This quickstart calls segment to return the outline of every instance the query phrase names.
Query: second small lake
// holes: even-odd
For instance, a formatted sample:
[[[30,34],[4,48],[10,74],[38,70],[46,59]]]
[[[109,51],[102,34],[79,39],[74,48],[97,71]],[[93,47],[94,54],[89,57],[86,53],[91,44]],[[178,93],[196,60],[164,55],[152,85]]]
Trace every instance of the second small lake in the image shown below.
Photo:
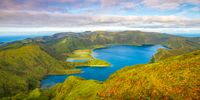
[[[115,45],[104,48],[102,48],[93,50],[93,55],[95,58],[105,60],[112,64],[110,67],[103,68],[97,67],[99,68],[93,68],[87,67],[81,68],[83,72],[84,73],[78,74],[72,74],[75,76],[84,77],[82,78],[88,79],[92,79],[102,81],[106,80],[111,74],[124,67],[127,66],[138,64],[141,64],[148,63],[153,55],[156,53],[158,48],[164,48],[163,46],[159,45],[148,45],[140,46],[122,45]],[[69,75],[47,75],[41,82],[41,87],[43,88],[47,88],[52,86],[58,83],[62,83]]]

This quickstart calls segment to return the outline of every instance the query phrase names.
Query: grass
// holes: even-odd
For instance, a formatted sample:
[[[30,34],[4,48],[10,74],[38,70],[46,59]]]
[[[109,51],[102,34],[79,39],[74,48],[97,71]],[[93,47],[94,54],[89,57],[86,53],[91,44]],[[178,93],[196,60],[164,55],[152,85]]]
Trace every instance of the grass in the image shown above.
[[[70,100],[80,100],[84,98],[85,99],[92,100],[97,99],[96,97],[97,91],[101,89],[101,85],[100,82],[94,80],[90,80],[86,81],[84,79],[77,77],[72,76],[68,77],[66,81],[61,85],[57,85],[54,89],[53,87],[53,91],[56,91],[56,95],[54,99],[57,100],[63,100],[61,99],[67,100],[65,99]]]
[[[44,76],[48,74],[59,73],[65,73],[64,68],[61,63],[54,58],[49,55],[40,48],[39,46],[35,45],[29,45],[25,46],[13,49],[3,50],[5,51],[0,51],[0,97],[3,97],[13,95],[21,91],[26,91],[31,90],[35,88],[40,86],[39,81]]]
[[[69,55],[68,59],[66,60],[86,60],[82,62],[71,62],[73,66],[74,64],[75,68],[76,66],[81,67],[81,66],[85,67],[83,66],[98,67],[109,67],[110,65],[109,63],[103,60],[97,59],[92,56],[92,50],[88,49],[83,49],[85,50],[77,50],[73,51],[73,53]]]
[[[66,74],[78,74],[82,72],[82,70],[80,69],[67,69],[66,72]]]
[[[73,52],[70,56],[69,54],[69,58],[74,58],[77,59],[75,58],[79,59],[84,58],[93,59],[93,57],[91,55],[92,51],[88,49],[84,49],[86,50],[77,50],[73,51]]]

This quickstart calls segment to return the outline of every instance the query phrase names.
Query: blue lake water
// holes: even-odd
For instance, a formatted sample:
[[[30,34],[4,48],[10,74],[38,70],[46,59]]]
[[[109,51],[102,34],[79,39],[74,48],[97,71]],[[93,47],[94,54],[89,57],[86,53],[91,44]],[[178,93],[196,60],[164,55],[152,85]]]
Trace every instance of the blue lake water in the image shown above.
[[[106,48],[96,49],[93,52],[93,56],[96,58],[105,60],[112,64],[110,67],[102,68],[93,68],[87,67],[81,68],[83,71],[83,73],[79,74],[74,74],[74,76],[77,76],[82,77],[86,79],[92,79],[102,81],[106,80],[111,74],[124,67],[127,66],[138,64],[142,64],[147,63],[150,61],[151,56],[155,54],[158,48],[165,48],[159,45],[151,45],[139,46],[121,45],[113,45],[115,46],[110,46]],[[61,83],[70,75],[47,75],[41,82],[41,86],[42,88],[46,88],[54,85],[57,83]]]

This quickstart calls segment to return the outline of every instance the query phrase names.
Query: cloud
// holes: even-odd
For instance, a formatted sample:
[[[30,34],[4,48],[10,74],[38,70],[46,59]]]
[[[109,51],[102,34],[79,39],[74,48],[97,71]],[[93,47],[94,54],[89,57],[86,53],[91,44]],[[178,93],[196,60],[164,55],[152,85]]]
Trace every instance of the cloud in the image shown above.
[[[192,11],[196,12],[200,12],[200,7],[195,7],[191,9]]]
[[[152,8],[156,8],[166,10],[171,10],[176,9],[182,5],[185,4],[190,4],[199,5],[200,4],[200,0],[145,0],[143,1],[145,5]]]
[[[190,14],[198,16],[200,15],[199,10],[200,0],[0,0],[0,27],[23,27],[27,28],[34,27],[57,27],[68,28],[91,27],[110,27],[114,28],[118,27],[133,28],[190,28],[200,28],[200,18],[198,17],[194,18],[185,16]],[[173,16],[172,14],[165,14],[163,17],[159,12],[152,15],[145,15],[147,13],[151,13],[142,9],[160,9],[162,12],[166,10],[175,10],[186,4],[196,5],[189,8],[183,9]],[[131,15],[130,13],[137,11],[134,9],[139,9],[138,12],[145,13],[145,14],[141,16],[137,15]],[[124,11],[128,11],[130,16],[124,15]]]
[[[81,9],[96,6],[96,7],[105,8],[113,8],[111,9],[106,9],[108,10],[112,10],[112,9],[116,8],[120,8],[133,9],[137,6],[141,6],[142,5],[146,6],[150,8],[157,8],[163,10],[172,10],[177,8],[184,4],[189,4],[200,5],[200,0],[0,0],[0,8],[6,10],[36,10],[57,11],[61,11],[69,9],[71,10],[76,9]]]
[[[164,9],[171,10],[172,9],[176,9],[179,5],[180,7],[180,3],[174,0],[167,0],[167,2],[164,0],[144,0],[144,4],[149,7],[153,8]]]
[[[126,2],[128,3],[124,3],[124,9],[131,9],[135,7],[136,5],[135,4],[131,2]]]
[[[7,10],[9,11],[4,10],[6,11],[0,11],[1,15],[0,16],[0,27],[69,27],[67,28],[74,27],[85,27],[114,26],[120,27],[121,26],[126,27],[139,28],[143,28],[147,27],[152,28],[191,28],[200,27],[200,18],[193,18],[193,19],[185,17],[175,16],[126,16],[120,15],[116,16],[106,15],[94,15],[74,14],[66,14],[55,12],[56,13],[48,12],[41,12],[31,11],[33,12],[28,11],[28,12],[13,11]]]

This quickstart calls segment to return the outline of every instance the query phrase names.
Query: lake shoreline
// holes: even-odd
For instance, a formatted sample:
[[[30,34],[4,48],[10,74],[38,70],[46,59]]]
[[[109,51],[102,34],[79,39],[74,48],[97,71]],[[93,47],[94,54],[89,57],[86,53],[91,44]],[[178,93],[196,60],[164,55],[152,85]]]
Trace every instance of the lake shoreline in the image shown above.
[[[74,73],[60,75],[57,77],[63,77],[67,78],[70,74],[71,75],[82,77],[86,79],[92,79],[94,78],[85,78],[88,77],[96,77],[96,73],[97,74],[103,73],[101,74],[104,75],[104,72],[106,76],[105,75],[104,79],[100,80],[98,81],[105,81],[103,80],[108,78],[105,78],[111,75],[109,74],[111,74],[116,71],[120,69],[121,68],[124,68],[126,66],[140,64],[144,64],[149,63],[149,61],[151,58],[151,56],[156,54],[159,48],[163,47],[165,46],[159,45],[143,45],[139,46],[131,45],[110,45],[99,48],[97,48],[89,49],[93,52],[90,52],[92,56],[93,57],[97,59],[101,59],[105,60],[109,62],[108,60],[101,58],[99,58],[99,56],[103,57],[105,56],[101,54],[95,55],[94,54],[98,52],[111,49],[115,52],[115,51],[119,49],[113,49],[111,48],[123,48],[120,54],[123,53],[132,58],[130,59],[135,59],[136,61],[134,64],[133,62],[135,61],[128,62],[131,63],[127,65],[125,62],[128,61],[122,58],[119,58],[119,60],[121,59],[125,61],[124,64],[118,66],[122,66],[119,68],[115,66],[117,65],[115,64],[113,65],[112,61],[111,63],[113,67],[109,67],[101,66],[99,68],[99,65],[94,67],[88,66],[79,66],[74,69],[78,69],[82,70],[78,73],[72,74]],[[133,55],[128,53],[130,51],[126,52],[123,52],[124,50],[126,51],[126,47],[128,50],[130,49],[132,51],[131,49],[136,49],[135,53],[136,52],[141,53],[140,50],[140,49],[143,50],[143,53],[146,53],[150,56],[149,57],[141,54],[137,56],[138,55]],[[143,56],[147,58],[143,59],[141,63],[137,62],[140,61],[140,60],[137,61],[138,56]],[[108,76],[104,70],[114,69],[112,68],[116,69],[113,71],[111,71],[112,73],[108,74]],[[88,73],[88,70],[91,70],[91,75],[89,76],[84,76],[90,73]],[[51,75],[50,77],[56,77],[58,76],[54,74],[53,76]],[[151,51],[146,51],[145,48],[150,50]],[[118,59],[118,57],[114,57],[113,59]],[[99,80],[95,78],[93,79],[95,80]],[[99,76],[100,79],[102,76]],[[151,53],[147,53],[148,52],[152,52]],[[114,54],[110,53],[113,55],[116,55]],[[49,75],[45,76],[48,77],[48,76]],[[136,50],[138,49],[139,51]],[[134,51],[133,53],[135,54]],[[108,59],[110,58],[109,56]],[[117,63],[119,62],[114,62]],[[96,70],[97,72],[94,71]],[[65,80],[64,78],[63,80]],[[48,81],[48,78],[47,79]]]

